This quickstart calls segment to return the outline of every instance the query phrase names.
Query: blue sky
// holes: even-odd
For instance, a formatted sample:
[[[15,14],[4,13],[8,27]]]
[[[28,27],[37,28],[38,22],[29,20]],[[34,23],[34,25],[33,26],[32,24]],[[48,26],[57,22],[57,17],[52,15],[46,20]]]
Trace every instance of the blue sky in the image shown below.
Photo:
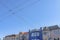
[[[4,37],[3,36],[11,34],[15,34],[16,32],[16,34],[22,31],[24,32],[25,31],[29,31],[27,30],[32,29],[37,28],[37,29],[41,27],[55,25],[60,25],[60,0],[0,0],[0,38]]]

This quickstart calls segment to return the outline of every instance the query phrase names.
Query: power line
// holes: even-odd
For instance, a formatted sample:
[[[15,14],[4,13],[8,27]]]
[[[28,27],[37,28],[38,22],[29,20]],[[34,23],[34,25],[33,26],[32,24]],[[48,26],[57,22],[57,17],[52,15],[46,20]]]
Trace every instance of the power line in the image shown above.
[[[23,2],[24,3],[20,5],[20,3],[17,7],[13,8],[13,10],[17,8],[21,7],[30,1],[28,0],[27,0]]]
[[[17,13],[23,10],[24,9],[28,8],[28,7],[32,6],[40,1],[41,0],[37,0],[39,1],[36,1],[27,6],[20,9],[14,12],[15,13]]]
[[[14,10],[15,9],[10,9],[4,4],[0,1],[0,4],[4,6],[4,7],[8,9],[8,13],[5,13],[1,15],[5,15],[13,12]],[[28,0],[24,1],[23,5],[27,2],[29,1],[26,1]],[[21,4],[21,6],[22,6],[22,5]]]
[[[14,11],[14,10],[8,8],[6,5],[0,2],[2,4],[4,5],[2,6],[4,6],[8,9],[10,10],[8,10],[10,13]],[[24,5],[28,2],[30,1],[26,0],[23,4]],[[18,6],[15,8],[20,8]],[[2,15],[6,15],[4,14],[6,13],[2,14]],[[21,4],[21,6],[22,6],[22,5]],[[21,9],[22,9],[22,8],[21,7]]]
[[[9,6],[7,6],[3,3],[2,2],[1,0],[0,3],[0,4],[6,8],[6,9],[10,10],[11,9],[7,7]]]
[[[22,10],[35,4],[40,1],[36,1],[26,7],[20,9],[15,12],[11,13],[12,15],[16,14],[17,12]],[[9,13],[8,17],[10,15]],[[15,14],[13,14],[13,13],[14,13]],[[20,17],[21,17],[21,16],[20,15]],[[24,21],[24,18],[23,19]]]
[[[0,3],[0,4],[7,9],[7,11],[11,12],[12,10],[7,6],[3,3],[2,2],[1,0]],[[2,14],[4,17],[5,14],[6,13]],[[8,14],[8,13],[7,12],[7,14]],[[1,15],[0,14],[0,16],[1,16]]]
[[[25,8],[29,7],[39,2],[40,0],[36,1],[32,3],[28,6],[21,9],[18,11],[23,10]],[[24,21],[25,19],[23,18]],[[19,18],[19,16],[17,16]],[[15,12],[16,13],[16,12]],[[21,17],[21,16],[20,16]],[[26,22],[27,22],[27,21]]]
[[[4,16],[4,15],[12,13],[14,10],[10,10],[7,6],[0,1],[0,4],[4,6],[5,8],[9,9],[8,12],[8,13],[1,14]],[[24,3],[29,2],[27,0],[23,3],[26,4]]]
[[[20,19],[25,23],[27,22],[23,16],[14,15],[16,16],[16,17]]]

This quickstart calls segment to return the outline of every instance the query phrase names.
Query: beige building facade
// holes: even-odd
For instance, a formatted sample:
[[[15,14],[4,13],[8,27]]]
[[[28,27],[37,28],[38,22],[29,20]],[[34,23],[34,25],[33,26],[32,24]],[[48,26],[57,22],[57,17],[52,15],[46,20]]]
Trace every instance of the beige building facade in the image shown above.
[[[15,34],[9,35],[4,37],[3,40],[30,40],[28,39],[29,37],[29,33],[27,32],[20,32],[19,34]]]
[[[43,30],[43,40],[60,40],[60,29],[56,24],[55,26],[45,27]]]
[[[15,40],[19,40],[19,34],[16,34]]]
[[[12,35],[5,36],[3,40],[15,40],[16,35],[14,34]]]
[[[29,33],[27,32],[20,32],[19,35],[19,40],[29,40],[29,39],[28,36],[29,38]]]

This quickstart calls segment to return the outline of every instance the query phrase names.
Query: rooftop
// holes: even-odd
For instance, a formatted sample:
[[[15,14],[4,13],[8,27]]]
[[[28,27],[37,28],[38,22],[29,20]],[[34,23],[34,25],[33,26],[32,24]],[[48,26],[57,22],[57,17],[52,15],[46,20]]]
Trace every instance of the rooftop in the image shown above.
[[[54,26],[45,27],[44,26],[43,31],[49,31],[53,30],[60,29],[60,27],[58,25],[54,25]]]
[[[18,34],[28,34],[28,32],[21,32]]]
[[[4,37],[16,37],[16,35],[14,34],[10,35]]]

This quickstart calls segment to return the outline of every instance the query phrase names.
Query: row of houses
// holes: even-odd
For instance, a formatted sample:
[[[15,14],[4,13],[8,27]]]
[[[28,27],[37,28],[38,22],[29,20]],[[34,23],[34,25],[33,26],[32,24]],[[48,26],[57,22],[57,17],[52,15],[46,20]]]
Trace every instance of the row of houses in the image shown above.
[[[14,34],[5,36],[3,39],[4,40],[60,40],[60,27],[57,25],[53,25],[55,26],[43,27],[42,29],[42,27],[38,29],[29,30],[28,32],[21,32],[18,34]]]
[[[18,34],[14,34],[5,36],[3,39],[4,40],[28,40],[28,34],[29,36],[28,32],[21,32]]]

